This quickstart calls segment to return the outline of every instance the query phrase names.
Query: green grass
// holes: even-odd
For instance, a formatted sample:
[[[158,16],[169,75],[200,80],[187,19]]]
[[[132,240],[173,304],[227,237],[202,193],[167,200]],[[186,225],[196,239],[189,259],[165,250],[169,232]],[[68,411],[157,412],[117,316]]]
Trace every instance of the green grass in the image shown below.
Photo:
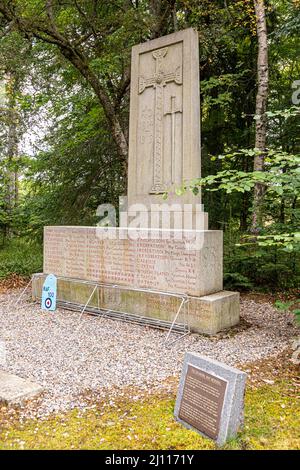
[[[30,276],[35,272],[40,272],[42,269],[42,246],[38,243],[15,238],[10,241],[3,246],[0,246],[0,279],[4,279],[13,274],[16,274],[24,276]]]
[[[138,402],[126,399],[118,402],[113,406],[103,403],[98,403],[95,408],[84,413],[77,410],[41,421],[31,420],[21,424],[17,421],[13,424],[4,425],[0,433],[0,449],[101,449],[108,450],[133,449],[182,450],[215,449],[215,444],[211,440],[203,438],[196,433],[186,429],[175,421],[173,416],[174,402],[174,397],[170,398],[157,395],[153,395]],[[247,389],[245,404],[245,427],[237,438],[226,444],[225,449],[300,449],[299,430],[299,410],[296,403],[296,397],[290,394],[289,382],[285,381],[274,385],[267,385],[257,389]]]

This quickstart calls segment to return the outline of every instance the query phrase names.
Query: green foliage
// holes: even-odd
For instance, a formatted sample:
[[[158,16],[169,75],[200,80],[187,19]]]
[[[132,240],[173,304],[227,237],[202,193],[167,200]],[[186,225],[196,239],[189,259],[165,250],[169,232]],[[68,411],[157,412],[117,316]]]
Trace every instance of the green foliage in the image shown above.
[[[190,182],[177,189],[177,194],[182,194],[186,191],[190,190],[196,193],[200,187],[207,193],[222,192],[227,195],[236,194],[253,193],[253,188],[257,182],[262,183],[265,189],[264,210],[265,225],[260,228],[259,234],[240,233],[235,235],[235,249],[229,242],[229,255],[225,261],[226,271],[237,276],[237,288],[240,276],[254,285],[263,285],[273,288],[282,288],[295,287],[299,281],[300,229],[300,210],[297,203],[300,198],[300,155],[289,154],[280,150],[269,150],[266,156],[264,171],[244,171],[232,169],[242,159],[252,160],[257,152],[256,149],[243,149],[238,151],[227,153],[216,158],[222,162],[223,169],[216,173]],[[228,286],[234,287],[234,278],[228,277]],[[225,240],[230,240],[227,236]]]
[[[300,302],[300,300],[294,300],[286,302],[283,302],[279,300],[276,300],[274,304],[277,308],[278,310],[283,311],[291,310],[294,315],[295,315],[296,320],[300,325],[300,308],[294,308],[292,307],[297,307]]]
[[[240,282],[240,290],[247,290],[252,286],[257,289],[267,291],[285,290],[297,287],[300,282],[300,260],[299,251],[295,250],[290,251],[286,251],[284,245],[272,244],[265,246],[261,246],[257,236],[253,235],[251,236],[238,233],[235,229],[230,228],[225,232],[224,243],[224,276],[226,283],[226,288],[237,288]],[[235,274],[237,281],[236,285],[231,279],[231,273]],[[240,275],[242,276],[242,281],[238,280]],[[229,272],[229,278],[226,277]]]
[[[300,252],[300,232],[296,232],[294,233],[290,233],[272,234],[264,236],[257,236],[256,241],[257,245],[261,247],[279,247],[283,251],[288,253],[293,252]],[[251,239],[251,235],[247,237],[246,236],[244,240]],[[251,241],[250,244],[254,244]],[[237,246],[241,246],[238,243]],[[243,244],[246,245],[246,243]]]
[[[196,193],[198,188],[202,187],[211,192],[222,190],[227,194],[234,192],[238,192],[243,193],[252,191],[256,183],[260,183],[264,185],[267,193],[272,193],[274,197],[283,195],[286,198],[300,195],[300,155],[294,155],[278,150],[269,150],[265,159],[265,171],[245,171],[230,169],[231,165],[240,159],[247,158],[251,159],[260,152],[256,149],[241,149],[241,150],[216,157],[220,160],[226,160],[223,166],[229,168],[222,170],[215,174],[200,178],[183,185],[179,190],[183,193],[185,191],[190,190]],[[216,160],[213,156],[211,160]]]
[[[99,204],[109,201],[117,206],[119,197],[125,190],[124,166],[118,157],[113,143],[98,106],[90,99],[78,102],[74,97],[73,104],[73,112],[69,113],[66,119],[61,119],[60,123],[48,140],[51,145],[49,150],[39,153],[39,158],[29,160],[23,184],[30,198],[24,198],[20,208],[23,218],[30,222],[28,226],[34,231],[41,231],[43,224],[71,224],[90,225],[96,223],[96,210]]]
[[[28,240],[18,238],[20,239],[15,239],[4,245],[0,246],[0,279],[5,278],[12,274],[17,274],[25,276],[30,276],[35,272],[42,272],[42,245]]]
[[[249,279],[249,278],[237,272],[230,273],[226,272],[224,274],[224,284],[225,288],[230,290],[247,291],[253,289],[253,284]]]

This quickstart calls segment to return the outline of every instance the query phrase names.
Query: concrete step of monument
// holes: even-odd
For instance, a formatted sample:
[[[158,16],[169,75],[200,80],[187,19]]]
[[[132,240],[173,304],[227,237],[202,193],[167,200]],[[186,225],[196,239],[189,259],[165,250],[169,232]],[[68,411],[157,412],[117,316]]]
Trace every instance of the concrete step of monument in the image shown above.
[[[137,324],[144,326],[148,326],[157,328],[165,330],[169,330],[171,328],[172,322],[155,318],[148,317],[137,315],[131,313],[121,312],[113,310],[106,310],[100,309],[93,307],[87,306],[83,312],[91,315],[109,318],[115,320],[124,321]],[[57,305],[62,308],[80,312],[84,309],[84,305],[76,303],[63,301],[58,301]],[[180,323],[174,323],[172,328],[172,332],[177,333],[183,334],[188,332],[188,326]]]
[[[103,310],[107,317],[126,320],[138,324],[151,326],[163,329],[169,329],[177,313],[176,324],[174,330],[185,333],[189,330],[194,333],[213,335],[218,332],[238,324],[240,311],[239,304],[239,296],[238,292],[220,291],[200,297],[191,296],[183,293],[169,293],[126,286],[111,285],[71,278],[57,276],[57,297],[58,305],[66,307],[70,306],[72,310],[82,311],[86,304],[86,310],[93,314],[103,315]],[[46,278],[46,274],[38,273],[32,277],[32,299],[40,301],[43,289],[43,284]],[[182,306],[178,314],[178,309],[183,300],[187,301]]]
[[[0,370],[0,403],[11,404],[18,404],[24,401],[32,398],[40,394],[43,390],[41,386],[26,379],[24,379],[8,372]]]

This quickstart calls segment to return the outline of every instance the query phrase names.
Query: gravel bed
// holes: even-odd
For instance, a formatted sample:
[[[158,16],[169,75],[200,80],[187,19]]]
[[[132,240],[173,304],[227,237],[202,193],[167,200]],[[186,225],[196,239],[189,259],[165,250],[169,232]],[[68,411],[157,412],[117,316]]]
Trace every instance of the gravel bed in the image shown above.
[[[6,354],[6,362],[0,365],[2,369],[31,380],[43,386],[45,391],[41,399],[37,400],[35,412],[40,416],[45,416],[50,413],[86,405],[83,393],[88,390],[104,396],[110,389],[113,397],[113,390],[128,387],[137,387],[145,391],[165,386],[165,379],[179,376],[185,351],[194,351],[224,362],[231,365],[258,360],[266,357],[275,356],[287,347],[297,331],[293,321],[293,314],[279,312],[267,303],[257,303],[252,300],[241,300],[241,316],[251,326],[234,334],[211,338],[194,334],[187,336],[172,344],[164,344],[166,332],[147,327],[86,315],[79,322],[79,313],[59,309],[53,314],[41,311],[39,306],[25,300],[16,308],[14,304],[19,294],[18,290],[12,292],[0,295],[0,340],[5,342]],[[171,338],[176,340],[177,336],[172,334]]]

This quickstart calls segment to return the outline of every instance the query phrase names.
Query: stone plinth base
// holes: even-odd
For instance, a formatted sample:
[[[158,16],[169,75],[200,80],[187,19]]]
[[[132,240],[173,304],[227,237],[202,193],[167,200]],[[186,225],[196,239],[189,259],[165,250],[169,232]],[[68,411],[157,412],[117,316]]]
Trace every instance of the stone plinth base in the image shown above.
[[[96,309],[109,309],[116,312],[125,313],[156,319],[171,323],[174,318],[182,300],[180,294],[176,295],[144,290],[140,291],[132,289],[114,287],[109,285],[103,286],[99,285],[89,303],[89,307]],[[212,335],[222,330],[238,324],[239,320],[239,293],[235,292],[221,291],[216,293],[200,297],[192,296],[186,296],[187,301],[178,317],[176,323],[189,325],[192,332]],[[58,290],[57,295],[58,305],[62,302],[69,302],[84,307],[94,289],[95,283],[76,279],[58,277]],[[42,288],[46,275],[42,273],[33,275],[32,293],[34,300],[41,299]]]

